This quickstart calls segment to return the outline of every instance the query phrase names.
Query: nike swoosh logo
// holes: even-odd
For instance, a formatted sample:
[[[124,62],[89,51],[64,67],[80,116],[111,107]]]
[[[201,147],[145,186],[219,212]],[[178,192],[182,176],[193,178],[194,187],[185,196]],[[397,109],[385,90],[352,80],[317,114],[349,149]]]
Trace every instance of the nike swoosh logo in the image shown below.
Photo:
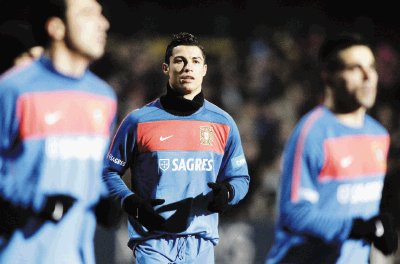
[[[352,156],[349,156],[342,158],[340,162],[340,164],[342,168],[346,168],[350,166],[353,162],[353,158]]]
[[[164,141],[174,136],[172,135],[166,137],[160,136],[160,141]]]
[[[46,114],[44,118],[45,118],[45,123],[49,125],[53,125],[58,122],[61,118],[62,115],[60,111],[55,111],[57,112],[48,113]]]

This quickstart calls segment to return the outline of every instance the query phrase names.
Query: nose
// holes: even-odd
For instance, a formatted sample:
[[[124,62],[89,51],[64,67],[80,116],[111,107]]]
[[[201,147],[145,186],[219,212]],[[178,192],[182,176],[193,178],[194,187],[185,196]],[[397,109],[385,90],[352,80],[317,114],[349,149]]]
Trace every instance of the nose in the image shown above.
[[[375,68],[371,67],[361,67],[361,70],[363,77],[364,80],[368,80],[371,79],[372,76],[377,73]]]
[[[184,71],[187,72],[192,71],[192,69],[193,63],[192,63],[189,61],[187,61],[184,66]]]
[[[101,28],[106,31],[109,29],[110,25],[110,24],[106,17],[102,14],[100,16],[100,20]]]

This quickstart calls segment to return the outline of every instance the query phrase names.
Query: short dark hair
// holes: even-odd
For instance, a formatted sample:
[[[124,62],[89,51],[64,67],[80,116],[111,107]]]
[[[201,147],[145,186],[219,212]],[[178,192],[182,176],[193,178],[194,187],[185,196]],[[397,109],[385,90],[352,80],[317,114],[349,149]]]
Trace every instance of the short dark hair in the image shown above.
[[[339,52],[350,47],[358,45],[366,46],[371,48],[371,44],[364,38],[360,35],[356,33],[340,33],[334,36],[327,38],[321,46],[318,56],[320,69],[326,71],[333,72],[341,68],[341,62],[339,61],[337,56]]]
[[[193,46],[197,46],[202,52],[204,59],[204,63],[206,60],[206,56],[204,47],[200,44],[197,38],[193,35],[189,33],[185,32],[181,32],[177,34],[173,34],[171,42],[169,44],[166,49],[165,56],[165,63],[169,65],[169,60],[172,55],[172,51],[175,47],[180,45]]]
[[[67,5],[66,0],[36,0],[32,1],[30,11],[30,16],[29,16],[32,27],[32,31],[34,36],[37,43],[42,46],[46,46],[49,44],[50,40],[49,36],[45,28],[46,22],[52,17],[57,17],[65,21],[66,15]]]

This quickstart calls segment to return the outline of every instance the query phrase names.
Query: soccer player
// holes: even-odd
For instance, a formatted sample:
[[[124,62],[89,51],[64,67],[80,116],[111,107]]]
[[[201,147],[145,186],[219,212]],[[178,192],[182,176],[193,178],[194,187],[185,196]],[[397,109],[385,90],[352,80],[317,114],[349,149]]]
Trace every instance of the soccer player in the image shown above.
[[[122,206],[129,216],[129,246],[133,251],[138,264],[163,263],[214,263],[214,247],[218,241],[218,216],[230,205],[237,204],[247,194],[249,183],[249,176],[238,130],[234,121],[226,112],[204,99],[202,88],[202,82],[207,70],[205,51],[194,35],[187,33],[174,34],[172,41],[167,45],[162,71],[169,77],[166,94],[140,109],[131,112],[121,123],[110,148],[103,176],[112,194],[121,200]],[[131,190],[124,184],[121,178],[129,168],[131,172]]]
[[[385,173],[389,142],[388,133],[384,127],[365,112],[374,105],[377,92],[377,74],[374,55],[368,43],[356,35],[342,34],[329,39],[322,45],[319,55],[321,66],[321,75],[325,88],[325,99],[323,105],[317,107],[303,117],[294,130],[285,148],[279,203],[279,216],[276,228],[275,240],[265,263],[369,263],[369,257],[371,242],[384,254],[392,254],[397,248],[397,236],[389,216],[378,213]]]
[[[32,28],[38,44],[45,48],[43,55],[37,60],[27,65],[17,66],[0,77],[0,243],[0,263],[95,263],[93,241],[96,224],[96,216],[99,223],[107,223],[106,209],[109,204],[106,199],[107,189],[101,177],[106,151],[109,145],[110,135],[114,126],[116,113],[116,96],[111,87],[88,70],[89,64],[103,55],[109,23],[103,15],[101,6],[94,0],[35,0],[32,16]]]

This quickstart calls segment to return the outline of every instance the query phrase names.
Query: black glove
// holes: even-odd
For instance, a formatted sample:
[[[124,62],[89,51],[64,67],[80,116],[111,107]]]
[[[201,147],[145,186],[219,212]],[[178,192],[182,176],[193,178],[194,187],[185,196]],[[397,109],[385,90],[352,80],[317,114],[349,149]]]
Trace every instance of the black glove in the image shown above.
[[[25,225],[30,215],[28,211],[20,207],[15,206],[10,202],[0,197],[0,235],[5,236],[6,238],[10,237],[14,230],[21,227]]]
[[[161,205],[166,201],[163,199],[146,199],[148,200],[143,199],[137,195],[133,194],[125,198],[123,205],[123,209],[131,216],[150,231],[157,230],[162,230],[164,225],[166,221],[161,215],[154,210],[154,206]]]
[[[47,196],[47,198],[45,204],[38,216],[46,220],[49,220],[55,223],[59,222],[66,214],[73,205],[76,200],[76,199],[70,196],[66,195],[53,195],[51,196]]]
[[[384,255],[388,255],[392,254],[396,252],[398,247],[398,236],[392,219],[389,215],[385,214],[381,214],[379,219],[377,223],[376,222],[377,228],[376,235],[373,241],[375,247],[381,251]]]
[[[114,199],[110,197],[101,197],[99,201],[94,208],[94,210],[96,217],[97,223],[101,225],[106,228],[109,228],[117,226],[120,221],[122,217],[122,211],[120,206],[116,199]]]
[[[377,249],[381,251],[385,255],[389,255],[397,251],[398,246],[397,233],[390,216],[386,214],[380,214],[370,219],[366,220],[359,218],[354,219],[352,229],[350,233],[350,238],[361,239],[365,239],[371,241]]]
[[[219,183],[209,182],[208,185],[212,190],[213,192],[213,198],[211,202],[210,202],[208,206],[208,210],[212,212],[216,212],[221,213],[227,210],[229,201],[233,200],[234,192],[232,186],[228,183],[227,182],[223,182]]]
[[[194,198],[190,197],[174,203],[166,205],[160,208],[160,212],[169,211],[175,211],[166,221],[164,225],[164,229],[163,230],[168,232],[179,233],[187,230],[190,221]]]

